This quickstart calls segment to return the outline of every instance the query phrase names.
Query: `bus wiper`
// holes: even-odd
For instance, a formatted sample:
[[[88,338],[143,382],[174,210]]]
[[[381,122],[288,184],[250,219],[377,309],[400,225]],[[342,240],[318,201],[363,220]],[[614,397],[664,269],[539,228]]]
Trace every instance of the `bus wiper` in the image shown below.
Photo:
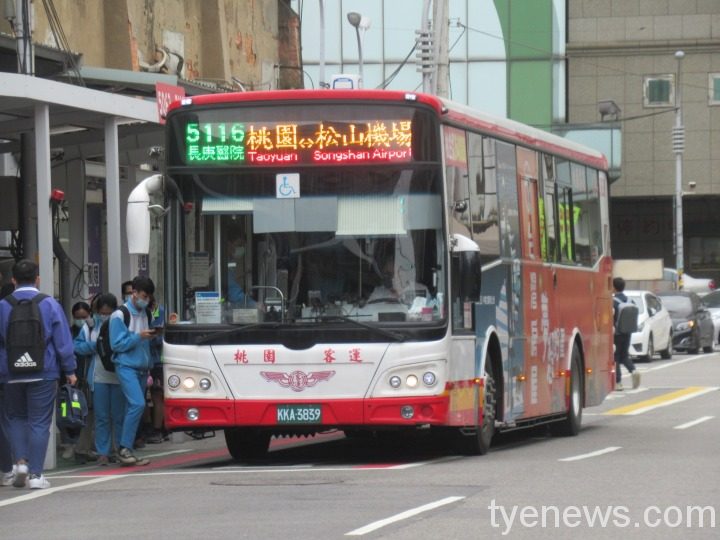
[[[216,339],[232,335],[252,328],[259,327],[277,328],[281,324],[278,322],[262,322],[258,323],[253,323],[225,330],[218,331],[208,335],[195,339],[195,345],[205,344]]]
[[[367,324],[346,316],[340,315],[329,315],[317,317],[321,322],[340,321],[349,322],[356,325],[389,338],[394,341],[399,342],[405,342],[406,336],[392,331]]]

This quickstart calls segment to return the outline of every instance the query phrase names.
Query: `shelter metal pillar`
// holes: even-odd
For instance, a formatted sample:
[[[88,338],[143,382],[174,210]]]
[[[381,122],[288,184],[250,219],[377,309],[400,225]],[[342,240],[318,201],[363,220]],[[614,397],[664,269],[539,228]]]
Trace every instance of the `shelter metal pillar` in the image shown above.
[[[107,210],[108,291],[118,295],[121,287],[122,279],[121,240],[121,225],[120,178],[118,147],[118,118],[110,117],[105,120],[105,129],[106,190]]]
[[[34,112],[35,152],[36,164],[37,235],[38,242],[37,261],[39,266],[40,290],[46,294],[54,297],[53,264],[53,247],[51,214],[49,210],[51,187],[50,138],[49,117],[49,104],[36,104]],[[44,465],[44,469],[54,469],[57,463],[55,447],[55,429],[53,428],[50,433],[49,443]]]

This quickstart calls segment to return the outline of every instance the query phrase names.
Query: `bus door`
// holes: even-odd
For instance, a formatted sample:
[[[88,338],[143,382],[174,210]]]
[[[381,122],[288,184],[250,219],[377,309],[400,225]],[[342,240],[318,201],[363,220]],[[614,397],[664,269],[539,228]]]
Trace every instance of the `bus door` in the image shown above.
[[[504,279],[502,284],[498,289],[498,306],[497,329],[501,342],[505,386],[504,403],[504,420],[510,422],[525,415],[525,339],[524,328],[525,314],[522,307],[525,288],[522,275],[521,226],[518,192],[516,146],[508,143],[495,141],[498,208],[501,244],[501,257],[503,261]],[[503,325],[506,325],[507,338],[503,335],[504,331]],[[506,305],[507,314],[501,313]]]
[[[523,295],[522,299],[524,348],[523,390],[526,416],[537,416],[549,413],[552,409],[552,388],[554,372],[548,356],[550,340],[550,321],[554,305],[554,296],[552,292],[553,274],[554,270],[551,265],[545,264],[543,254],[547,255],[547,242],[545,226],[548,218],[553,219],[543,212],[542,198],[544,187],[538,176],[539,158],[538,153],[518,146],[517,158],[518,195],[521,239]]]
[[[543,262],[542,282],[538,281],[538,294],[540,298],[540,332],[543,345],[542,360],[551,396],[550,410],[555,412],[565,410],[566,406],[564,398],[563,379],[560,375],[565,357],[565,333],[561,318],[561,292],[563,273],[560,251],[562,246],[555,164],[554,157],[542,154],[540,158],[541,191],[538,195],[538,209],[541,258]]]

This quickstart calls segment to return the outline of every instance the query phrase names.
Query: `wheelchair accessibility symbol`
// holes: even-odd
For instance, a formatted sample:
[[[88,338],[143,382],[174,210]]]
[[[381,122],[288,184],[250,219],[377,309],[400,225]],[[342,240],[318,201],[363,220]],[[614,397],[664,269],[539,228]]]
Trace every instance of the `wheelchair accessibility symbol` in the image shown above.
[[[282,199],[283,198],[300,198],[300,180],[299,173],[281,173],[276,175],[276,198]]]

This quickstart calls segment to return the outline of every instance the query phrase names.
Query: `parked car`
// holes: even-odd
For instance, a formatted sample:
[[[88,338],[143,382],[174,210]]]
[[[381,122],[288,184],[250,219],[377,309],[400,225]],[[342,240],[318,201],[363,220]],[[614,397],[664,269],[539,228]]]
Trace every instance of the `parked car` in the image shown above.
[[[692,354],[697,354],[701,348],[705,352],[712,352],[714,341],[714,327],[710,313],[703,303],[701,298],[695,293],[687,291],[666,291],[658,295],[669,312],[673,323],[673,350],[678,351],[685,351]]]
[[[673,323],[669,313],[658,296],[648,291],[632,290],[626,290],[625,293],[629,300],[638,306],[638,331],[632,334],[629,352],[630,356],[641,358],[651,361],[655,353],[659,352],[663,359],[668,359],[672,357],[672,348]]]
[[[709,293],[702,298],[703,303],[705,304],[712,317],[714,328],[714,342],[720,344],[720,291],[714,291]]]
[[[698,278],[691,276],[686,273],[683,273],[683,283],[682,290],[685,291],[695,292],[702,296],[716,289],[716,285],[713,279],[705,278]],[[674,269],[664,268],[663,279],[671,281],[675,284],[675,288],[677,288],[678,278],[678,272]]]

